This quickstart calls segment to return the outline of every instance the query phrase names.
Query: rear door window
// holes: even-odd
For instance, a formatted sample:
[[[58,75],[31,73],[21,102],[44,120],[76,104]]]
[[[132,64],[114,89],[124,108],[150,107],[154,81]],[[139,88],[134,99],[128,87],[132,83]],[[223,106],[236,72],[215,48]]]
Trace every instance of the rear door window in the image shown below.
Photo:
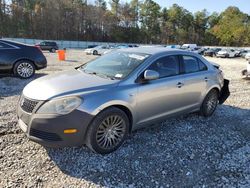
[[[12,49],[13,47],[5,43],[0,42],[0,49]]]
[[[207,66],[200,60],[198,60],[199,64],[199,69],[200,71],[204,71],[208,70]]]
[[[198,72],[200,70],[199,65],[199,63],[195,57],[189,56],[183,56],[183,65],[184,73],[191,73]]]

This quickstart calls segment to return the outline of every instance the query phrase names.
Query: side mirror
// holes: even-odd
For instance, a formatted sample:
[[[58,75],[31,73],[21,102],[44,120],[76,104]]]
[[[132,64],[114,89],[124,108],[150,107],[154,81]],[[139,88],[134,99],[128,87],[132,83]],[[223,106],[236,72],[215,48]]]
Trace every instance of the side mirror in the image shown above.
[[[147,81],[159,79],[159,75],[160,77],[159,73],[153,70],[146,70],[144,73],[144,80],[148,80]]]

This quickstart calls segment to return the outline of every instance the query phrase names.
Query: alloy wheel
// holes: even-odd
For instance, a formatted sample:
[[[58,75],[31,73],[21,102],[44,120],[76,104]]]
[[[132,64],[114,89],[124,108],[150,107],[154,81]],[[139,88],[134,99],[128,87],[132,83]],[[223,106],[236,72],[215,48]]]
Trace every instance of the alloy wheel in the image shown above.
[[[208,100],[206,101],[207,111],[209,113],[211,113],[216,109],[218,101],[216,93],[213,93],[213,94],[209,96]]]
[[[33,67],[30,63],[24,62],[23,62],[18,65],[17,70],[18,75],[24,78],[27,78],[32,76],[34,72],[34,68]]]
[[[104,149],[112,149],[118,145],[123,139],[126,133],[126,124],[124,120],[121,116],[117,115],[111,115],[104,119],[98,128],[96,134],[96,139],[98,146]]]

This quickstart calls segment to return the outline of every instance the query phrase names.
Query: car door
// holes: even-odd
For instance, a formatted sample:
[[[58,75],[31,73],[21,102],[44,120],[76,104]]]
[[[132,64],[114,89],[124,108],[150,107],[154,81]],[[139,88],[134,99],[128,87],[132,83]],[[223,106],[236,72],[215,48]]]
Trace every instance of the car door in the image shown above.
[[[17,52],[18,48],[14,46],[8,45],[7,43],[1,42],[0,43],[0,72],[3,73],[12,69],[13,65],[13,60],[15,59]]]
[[[138,120],[137,118],[137,126],[142,125],[151,121],[155,121],[156,119],[160,119],[168,115],[176,113],[182,110],[182,102],[184,94],[182,84],[182,80],[179,74],[180,68],[179,56],[165,56],[160,58],[155,61],[146,69],[142,73],[141,77],[146,70],[153,70],[158,72],[160,76],[159,79],[146,82],[147,83],[138,83],[138,91],[136,100]]]
[[[211,78],[206,65],[198,58],[194,56],[188,55],[185,55],[181,56],[181,66],[182,80],[184,85],[183,90],[184,93],[182,101],[183,108],[188,111],[198,109],[203,98],[204,92],[206,92],[207,91],[208,83],[210,79]]]

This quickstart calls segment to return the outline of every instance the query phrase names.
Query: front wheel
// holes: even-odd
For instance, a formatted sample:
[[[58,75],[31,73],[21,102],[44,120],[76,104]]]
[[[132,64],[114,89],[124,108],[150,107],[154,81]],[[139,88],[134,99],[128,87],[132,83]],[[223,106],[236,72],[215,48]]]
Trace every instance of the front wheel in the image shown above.
[[[112,107],[105,110],[98,115],[97,115],[93,121],[90,125],[86,136],[86,143],[89,148],[93,151],[100,154],[107,154],[112,152],[119,148],[127,137],[129,129],[129,120],[126,114],[126,113],[119,109],[114,107]]]
[[[93,52],[93,55],[98,55],[98,53],[95,49]]]
[[[33,63],[27,60],[23,60],[19,61],[15,64],[14,69],[14,75],[19,77],[25,79],[32,77],[35,73],[35,67]]]
[[[213,114],[217,107],[218,101],[218,94],[217,90],[213,89],[207,94],[207,95],[204,100],[200,109],[200,111],[201,115],[205,117],[209,117]]]

